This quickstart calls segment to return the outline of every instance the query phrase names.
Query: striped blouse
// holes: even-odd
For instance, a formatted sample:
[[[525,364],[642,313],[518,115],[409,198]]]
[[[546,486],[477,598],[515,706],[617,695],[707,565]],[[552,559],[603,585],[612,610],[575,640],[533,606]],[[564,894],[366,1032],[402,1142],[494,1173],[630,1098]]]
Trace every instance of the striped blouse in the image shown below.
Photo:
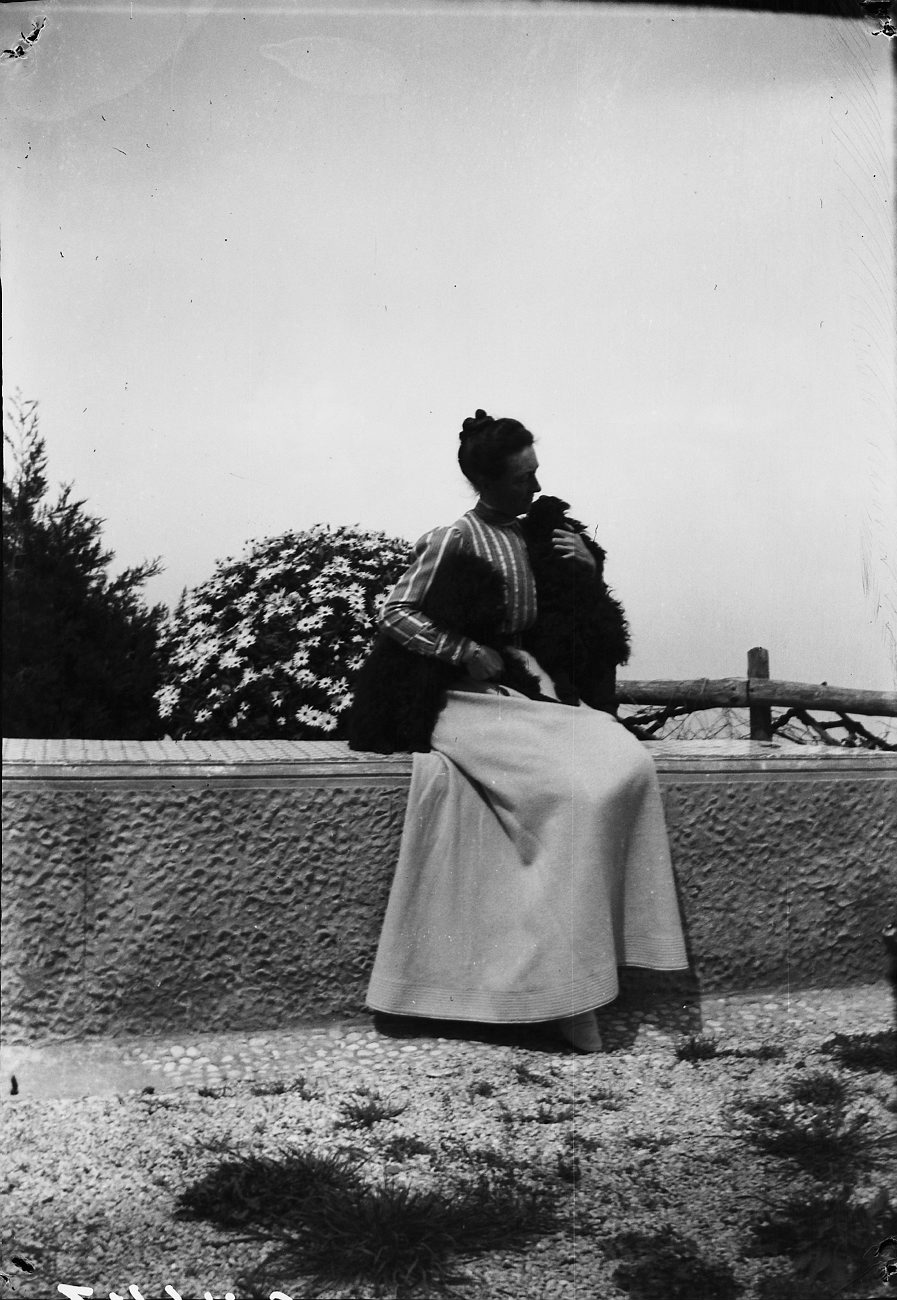
[[[480,502],[452,525],[431,530],[417,543],[412,564],[390,593],[382,612],[379,625],[382,630],[412,651],[459,664],[472,643],[469,638],[435,625],[420,609],[436,569],[447,555],[463,551],[484,558],[501,573],[505,586],[506,619],[503,632],[513,634],[532,626],[536,617],[536,591],[522,530],[518,520],[508,518]]]

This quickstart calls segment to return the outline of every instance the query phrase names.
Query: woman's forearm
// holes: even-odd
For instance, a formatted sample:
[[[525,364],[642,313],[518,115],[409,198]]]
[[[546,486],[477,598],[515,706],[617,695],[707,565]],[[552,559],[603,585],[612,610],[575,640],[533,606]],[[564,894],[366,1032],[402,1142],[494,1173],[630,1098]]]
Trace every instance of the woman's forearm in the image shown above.
[[[390,600],[385,607],[379,622],[380,630],[413,652],[438,658],[459,665],[472,644],[470,640],[446,629],[439,628],[411,603],[399,600]]]
[[[387,599],[379,621],[380,630],[414,653],[431,656],[460,665],[472,644],[469,638],[436,625],[421,608],[437,568],[450,555],[458,550],[460,539],[453,528],[440,528],[426,535],[417,544],[411,565],[395,586]]]

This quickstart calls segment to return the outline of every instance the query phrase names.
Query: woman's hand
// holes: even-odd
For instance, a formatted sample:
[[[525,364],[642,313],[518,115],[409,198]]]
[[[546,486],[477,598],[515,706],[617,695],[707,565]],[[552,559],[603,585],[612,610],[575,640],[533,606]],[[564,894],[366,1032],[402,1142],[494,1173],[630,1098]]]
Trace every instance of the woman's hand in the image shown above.
[[[592,576],[596,570],[596,561],[594,557],[589,551],[581,534],[565,529],[555,529],[552,534],[552,541],[554,550],[562,559],[570,561],[580,567],[588,570]]]
[[[488,647],[473,643],[464,655],[462,660],[470,676],[475,680],[484,681],[500,677],[504,669],[504,663],[500,654]]]

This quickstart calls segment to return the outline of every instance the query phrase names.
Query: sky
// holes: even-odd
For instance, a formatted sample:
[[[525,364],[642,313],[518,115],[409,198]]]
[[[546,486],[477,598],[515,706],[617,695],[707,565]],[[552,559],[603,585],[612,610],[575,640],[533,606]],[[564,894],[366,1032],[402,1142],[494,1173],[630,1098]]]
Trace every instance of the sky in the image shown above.
[[[11,49],[47,18],[22,58],[0,61],[4,393],[38,401],[52,482],[74,482],[122,567],[159,555],[166,571],[147,585],[147,598],[171,604],[249,542],[320,523],[358,525],[413,540],[474,503],[455,461],[460,422],[477,407],[521,419],[536,435],[543,490],[564,497],[608,552],[606,574],[631,619],[634,652],[622,677],[675,679],[743,675],[749,647],[767,647],[772,677],[879,690],[897,688],[897,448],[895,444],[893,68],[889,43],[870,20],[634,4],[154,4],[6,4],[0,11],[0,45]]]

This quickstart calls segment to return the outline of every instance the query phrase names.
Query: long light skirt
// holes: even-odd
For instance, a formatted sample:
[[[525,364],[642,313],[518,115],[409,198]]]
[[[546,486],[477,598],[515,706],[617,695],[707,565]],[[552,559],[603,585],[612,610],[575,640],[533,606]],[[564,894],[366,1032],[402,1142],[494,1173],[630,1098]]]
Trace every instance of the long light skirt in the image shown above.
[[[575,1014],[610,1002],[617,994],[619,965],[669,970],[688,966],[655,767],[643,745],[606,713],[498,694],[452,691],[436,725],[431,753],[415,755],[400,853],[368,992],[368,1006],[383,1012],[483,1022],[537,1022]]]

